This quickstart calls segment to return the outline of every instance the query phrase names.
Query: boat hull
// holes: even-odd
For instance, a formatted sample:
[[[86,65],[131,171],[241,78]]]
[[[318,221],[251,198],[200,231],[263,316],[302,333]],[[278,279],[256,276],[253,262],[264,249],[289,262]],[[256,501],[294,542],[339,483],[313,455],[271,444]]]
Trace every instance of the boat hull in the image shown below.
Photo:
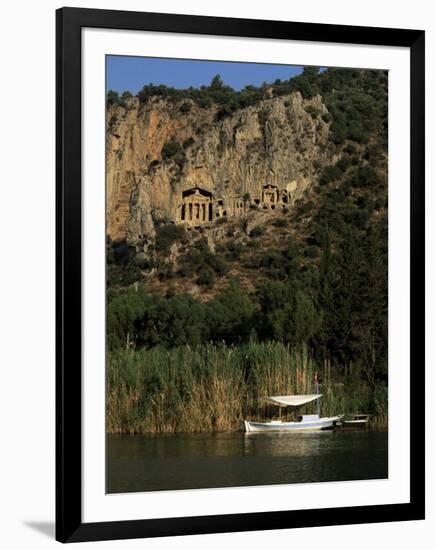
[[[298,422],[270,422],[266,423],[258,422],[244,421],[245,425],[245,431],[248,433],[273,432],[289,432],[316,431],[332,428],[337,421],[340,420],[341,416],[337,416],[333,417],[325,417],[314,420]]]
[[[358,420],[360,421],[344,421],[342,419],[338,425],[338,428],[344,430],[363,429],[368,428],[369,421],[368,420],[364,421]]]
[[[365,426],[368,424],[368,420],[341,420],[342,425],[346,427],[347,428],[353,428],[355,425],[356,427],[357,428],[362,428],[360,427]]]

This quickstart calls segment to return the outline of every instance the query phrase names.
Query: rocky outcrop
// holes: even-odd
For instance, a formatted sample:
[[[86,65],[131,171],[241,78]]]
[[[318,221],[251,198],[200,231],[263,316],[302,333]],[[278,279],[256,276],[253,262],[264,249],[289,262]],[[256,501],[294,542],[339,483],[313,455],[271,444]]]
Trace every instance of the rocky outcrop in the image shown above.
[[[212,227],[223,217],[247,216],[248,211],[290,209],[307,188],[316,184],[322,167],[334,161],[334,151],[329,144],[329,126],[321,116],[327,111],[319,96],[305,101],[299,92],[290,95],[262,100],[258,104],[239,110],[223,120],[216,122],[216,108],[205,109],[188,100],[179,103],[154,97],[142,106],[136,98],[128,99],[126,108],[118,106],[107,111],[107,233],[113,240],[126,239],[132,243],[153,236],[156,222],[183,223],[189,228],[197,226]]]

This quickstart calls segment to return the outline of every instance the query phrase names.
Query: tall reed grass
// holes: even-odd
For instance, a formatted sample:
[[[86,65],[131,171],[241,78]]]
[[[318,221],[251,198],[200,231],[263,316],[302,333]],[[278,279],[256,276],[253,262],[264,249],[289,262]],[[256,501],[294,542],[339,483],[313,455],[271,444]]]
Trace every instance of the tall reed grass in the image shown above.
[[[313,378],[316,368],[305,349],[294,350],[280,343],[253,343],[239,346],[209,345],[168,349],[159,348],[121,351],[109,354],[107,369],[107,429],[109,433],[131,434],[146,433],[216,431],[222,432],[242,429],[244,419],[260,419],[278,414],[276,407],[266,407],[261,398],[268,395],[281,395],[314,393]],[[378,420],[383,423],[387,420],[387,392],[380,388],[376,396],[377,404],[365,385],[359,384],[352,386],[325,381],[321,386],[321,414],[326,415],[359,411],[366,412],[375,406]],[[299,412],[315,412],[317,405],[309,404]]]

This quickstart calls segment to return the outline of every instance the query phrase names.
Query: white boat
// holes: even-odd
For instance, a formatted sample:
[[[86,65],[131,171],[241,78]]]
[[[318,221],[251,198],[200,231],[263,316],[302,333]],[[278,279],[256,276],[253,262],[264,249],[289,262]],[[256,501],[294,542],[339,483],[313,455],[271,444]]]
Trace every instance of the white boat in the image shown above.
[[[296,421],[290,421],[274,420],[267,422],[256,422],[244,420],[246,433],[271,432],[287,432],[316,431],[331,428],[342,418],[342,415],[327,417],[320,417],[319,408],[319,399],[323,394],[314,394],[312,395],[269,396],[263,399],[268,403],[278,406],[280,417],[282,407],[298,407],[317,400],[318,408],[318,414],[302,415],[298,417]]]
[[[367,414],[355,414],[348,418],[343,418],[339,424],[339,427],[344,428],[363,428],[367,427],[370,420],[371,415]]]

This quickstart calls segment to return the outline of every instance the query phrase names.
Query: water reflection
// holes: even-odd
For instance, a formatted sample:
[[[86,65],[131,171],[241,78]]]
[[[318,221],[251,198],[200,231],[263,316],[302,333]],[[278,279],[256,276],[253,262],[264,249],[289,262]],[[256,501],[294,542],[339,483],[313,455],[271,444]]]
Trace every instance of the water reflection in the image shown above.
[[[107,492],[129,492],[275,484],[386,478],[388,474],[387,451],[387,433],[366,431],[358,432],[325,432],[304,433],[214,434],[192,434],[129,436],[107,436]]]
[[[328,447],[328,443],[325,438],[331,438],[333,432],[326,432],[306,434],[302,433],[296,433],[290,434],[275,432],[277,433],[270,433],[244,434],[244,456],[273,456],[292,457],[296,458],[310,455],[313,456],[319,454],[321,445],[325,452]]]

